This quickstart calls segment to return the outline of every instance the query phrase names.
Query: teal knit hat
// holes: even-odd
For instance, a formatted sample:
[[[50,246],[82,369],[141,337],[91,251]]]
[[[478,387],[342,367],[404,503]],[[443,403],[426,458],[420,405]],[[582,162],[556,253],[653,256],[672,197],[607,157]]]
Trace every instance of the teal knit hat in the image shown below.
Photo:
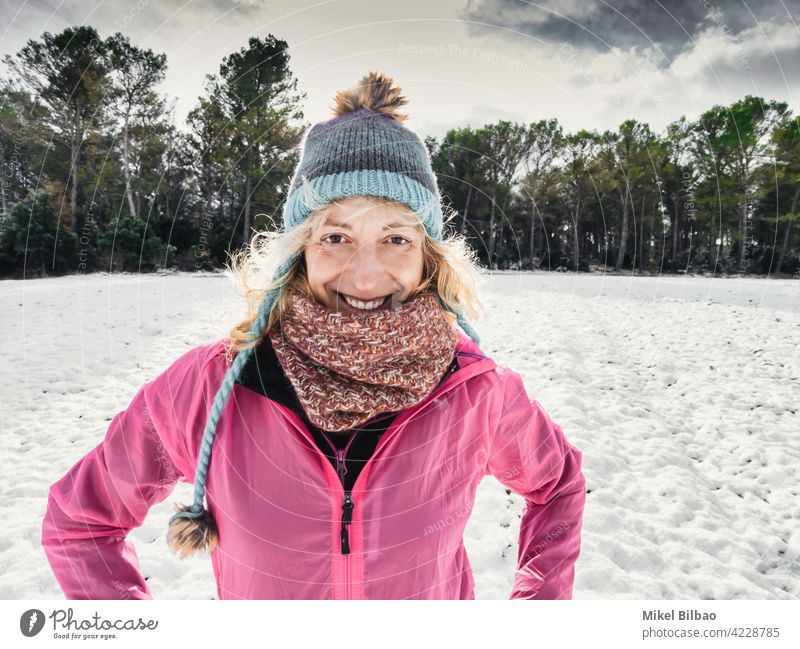
[[[283,210],[283,228],[286,233],[302,224],[316,206],[351,196],[371,196],[387,198],[407,206],[419,216],[429,236],[439,243],[443,240],[443,216],[440,196],[427,148],[417,134],[401,124],[407,117],[396,110],[408,102],[391,78],[376,72],[369,72],[354,89],[339,92],[335,99],[334,118],[315,124],[306,132],[302,145],[301,157],[293,176]],[[177,506],[177,513],[170,518],[168,541],[172,547],[186,556],[203,549],[213,550],[217,543],[217,531],[213,519],[204,507],[205,487],[212,446],[218,420],[235,384],[253,352],[255,344],[237,353],[216,395],[206,425],[194,482],[194,503],[188,507]],[[250,332],[252,343],[258,341],[280,296],[283,284],[268,291],[261,302]],[[460,327],[476,342],[480,340],[461,312],[451,308],[439,297],[442,307],[454,314]],[[298,257],[298,253],[282,264],[274,273],[273,285],[287,274]]]

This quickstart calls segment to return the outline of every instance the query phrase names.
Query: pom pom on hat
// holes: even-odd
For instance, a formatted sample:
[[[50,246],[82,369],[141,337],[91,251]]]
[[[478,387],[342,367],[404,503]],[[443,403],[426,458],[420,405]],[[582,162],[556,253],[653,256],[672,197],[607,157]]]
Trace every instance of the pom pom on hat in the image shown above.
[[[398,112],[398,108],[408,103],[407,99],[403,96],[401,88],[395,86],[392,78],[380,72],[371,71],[362,78],[355,87],[337,92],[332,112],[336,117],[365,108],[385,115],[399,122],[406,120],[408,115]]]

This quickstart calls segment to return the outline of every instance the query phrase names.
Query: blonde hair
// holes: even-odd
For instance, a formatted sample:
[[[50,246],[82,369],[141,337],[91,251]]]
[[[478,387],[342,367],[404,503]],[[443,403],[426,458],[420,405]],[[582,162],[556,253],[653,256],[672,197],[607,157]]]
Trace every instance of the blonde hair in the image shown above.
[[[287,295],[290,289],[298,288],[311,295],[303,252],[318,227],[323,224],[333,206],[341,204],[339,199],[323,203],[315,195],[309,184],[304,180],[303,201],[310,210],[309,216],[297,227],[289,231],[262,231],[255,234],[248,246],[233,253],[226,270],[247,305],[246,317],[230,330],[227,351],[229,361],[240,351],[258,343],[280,320],[288,308]],[[423,271],[421,283],[407,298],[410,299],[426,290],[435,290],[448,308],[459,311],[469,320],[477,319],[483,311],[476,289],[479,277],[478,256],[462,236],[454,233],[446,236],[442,242],[435,241],[423,226],[424,212],[419,213],[400,203],[380,196],[358,196],[369,202],[370,206],[378,204],[389,205],[399,208],[422,232]],[[283,288],[258,339],[253,341],[251,331],[260,306],[267,292],[279,287]],[[296,256],[287,271],[273,280],[276,271]],[[456,316],[445,310],[445,316],[455,324]],[[451,213],[444,218],[446,224],[455,214]]]

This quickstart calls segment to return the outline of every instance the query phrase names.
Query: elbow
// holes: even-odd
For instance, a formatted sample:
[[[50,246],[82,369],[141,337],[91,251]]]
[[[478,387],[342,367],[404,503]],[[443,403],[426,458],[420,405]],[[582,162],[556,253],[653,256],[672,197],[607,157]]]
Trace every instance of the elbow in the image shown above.
[[[569,496],[575,499],[585,500],[586,490],[586,479],[583,471],[582,452],[567,442],[569,449],[566,455],[564,471],[564,479],[559,490],[559,495],[564,496]]]
[[[48,495],[45,512],[44,516],[41,523],[41,544],[45,551],[54,544],[57,543],[60,536],[59,530],[62,526],[59,519],[63,516],[63,512],[57,503],[53,493],[53,487],[51,487]]]

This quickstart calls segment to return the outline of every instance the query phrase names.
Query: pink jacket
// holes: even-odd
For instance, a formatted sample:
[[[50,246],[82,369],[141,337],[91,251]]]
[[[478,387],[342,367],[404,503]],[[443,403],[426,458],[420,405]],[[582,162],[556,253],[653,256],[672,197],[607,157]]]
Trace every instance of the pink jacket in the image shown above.
[[[211,555],[219,599],[474,599],[474,583],[462,537],[480,480],[489,473],[526,500],[520,528],[518,560],[510,599],[569,599],[572,595],[575,562],[579,555],[585,482],[581,469],[581,451],[572,446],[537,401],[529,399],[519,375],[484,356],[473,341],[459,333],[459,368],[419,404],[400,413],[384,434],[353,488],[349,554],[341,553],[343,487],[329,460],[321,453],[297,414],[283,406],[238,384],[219,421],[207,482],[207,505],[219,528],[219,546]],[[42,531],[42,545],[60,586],[68,599],[152,599],[128,533],[143,522],[150,507],[168,497],[179,480],[192,483],[207,414],[226,369],[222,341],[195,347],[139,390],[128,407],[113,418],[104,440],[51,486]]]

